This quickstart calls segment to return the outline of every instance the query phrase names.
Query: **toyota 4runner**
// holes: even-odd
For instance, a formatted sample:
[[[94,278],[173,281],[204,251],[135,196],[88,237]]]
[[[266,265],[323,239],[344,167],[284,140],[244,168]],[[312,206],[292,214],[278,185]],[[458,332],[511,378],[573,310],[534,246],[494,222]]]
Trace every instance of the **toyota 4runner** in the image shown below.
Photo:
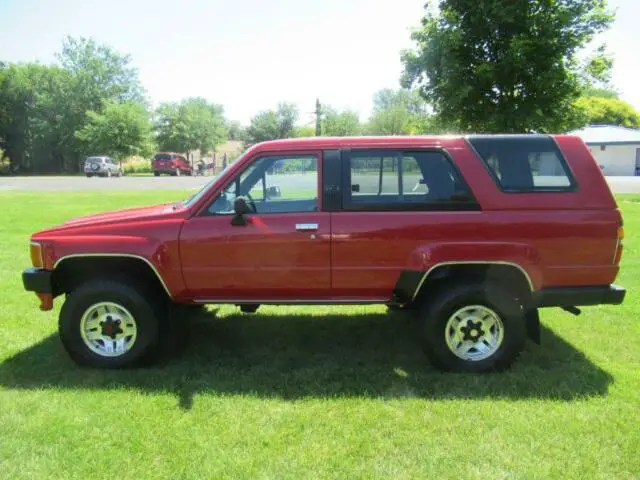
[[[534,135],[480,135],[461,137],[383,137],[295,139],[266,142],[254,146],[198,192],[183,202],[82,217],[31,236],[31,267],[22,274],[25,289],[37,293],[43,310],[51,310],[55,296],[66,296],[59,316],[59,331],[64,347],[77,364],[110,368],[134,365],[154,354],[169,328],[164,328],[176,305],[233,304],[250,313],[261,304],[383,304],[412,312],[420,319],[425,350],[434,365],[443,370],[479,372],[504,369],[518,357],[527,337],[539,343],[539,307],[559,307],[578,315],[580,306],[622,303],[626,290],[614,285],[622,252],[623,220],[604,177],[584,143],[578,137]]]

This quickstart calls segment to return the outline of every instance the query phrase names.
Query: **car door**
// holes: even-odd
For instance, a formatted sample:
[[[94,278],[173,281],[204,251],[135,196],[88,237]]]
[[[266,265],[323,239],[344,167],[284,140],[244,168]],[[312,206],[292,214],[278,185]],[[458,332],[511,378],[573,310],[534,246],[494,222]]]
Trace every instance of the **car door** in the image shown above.
[[[180,236],[181,261],[186,285],[195,297],[203,300],[236,301],[262,303],[266,301],[303,302],[307,300],[319,300],[330,295],[330,214],[321,210],[319,163],[321,159],[321,152],[308,152],[292,153],[284,152],[263,154],[254,158],[232,179],[222,189],[203,211],[186,221]],[[233,204],[238,195],[246,198],[252,212],[243,216],[245,223],[231,222],[234,217]]]
[[[423,246],[436,246],[443,241],[464,242],[482,235],[477,212],[479,208],[471,192],[446,152],[437,148],[354,149],[343,153],[343,209],[332,213],[332,286],[334,295],[375,300],[390,300],[402,272],[412,267],[418,257],[427,263],[431,260],[415,249]]]

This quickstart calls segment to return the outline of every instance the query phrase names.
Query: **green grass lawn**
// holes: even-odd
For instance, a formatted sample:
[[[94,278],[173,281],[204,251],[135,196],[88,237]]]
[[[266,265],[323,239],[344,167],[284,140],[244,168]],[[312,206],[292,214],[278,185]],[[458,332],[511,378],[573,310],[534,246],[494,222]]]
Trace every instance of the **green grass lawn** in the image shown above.
[[[536,478],[633,479],[640,475],[640,252],[640,204],[637,197],[621,197],[627,238],[619,283],[629,288],[625,305],[585,308],[579,318],[555,309],[543,311],[543,346],[530,344],[512,370],[503,374],[480,375],[440,374],[431,367],[420,350],[414,327],[404,316],[388,316],[383,307],[263,307],[256,316],[244,316],[231,307],[210,310],[185,326],[190,336],[184,351],[157,368],[112,372],[78,369],[68,358],[55,334],[60,298],[54,312],[39,312],[35,296],[23,291],[19,273],[29,264],[28,241],[30,233],[74,216],[111,209],[184,198],[187,192],[0,193],[0,290],[0,479],[28,478],[101,479],[110,475],[118,479],[245,478],[434,478]]]

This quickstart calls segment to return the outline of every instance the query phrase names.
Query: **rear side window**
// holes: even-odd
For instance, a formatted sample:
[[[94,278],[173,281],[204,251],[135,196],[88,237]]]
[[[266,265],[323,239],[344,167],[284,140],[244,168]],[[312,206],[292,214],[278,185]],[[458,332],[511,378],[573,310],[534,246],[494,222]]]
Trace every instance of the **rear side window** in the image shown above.
[[[489,170],[492,175],[504,192],[568,191],[574,191],[576,186],[575,181],[560,151],[555,143],[550,137],[529,135],[514,135],[510,136],[472,136],[467,138]]]
[[[346,210],[465,210],[478,208],[476,203],[469,189],[449,159],[441,151],[361,150],[354,150],[347,153],[347,159],[344,163],[346,184],[344,203]]]

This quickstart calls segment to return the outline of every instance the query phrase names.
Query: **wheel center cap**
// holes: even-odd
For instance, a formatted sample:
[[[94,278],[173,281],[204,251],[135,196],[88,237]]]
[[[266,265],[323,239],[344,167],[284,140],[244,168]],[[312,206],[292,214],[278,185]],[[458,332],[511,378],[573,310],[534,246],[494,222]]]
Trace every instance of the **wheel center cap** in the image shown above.
[[[466,326],[461,327],[461,331],[463,334],[463,341],[469,341],[476,342],[486,333],[482,329],[482,324],[480,321],[476,323],[469,319]]]
[[[102,335],[115,339],[117,335],[123,333],[123,331],[120,327],[120,323],[121,323],[119,319],[114,319],[112,316],[108,315],[104,321],[100,322]]]

